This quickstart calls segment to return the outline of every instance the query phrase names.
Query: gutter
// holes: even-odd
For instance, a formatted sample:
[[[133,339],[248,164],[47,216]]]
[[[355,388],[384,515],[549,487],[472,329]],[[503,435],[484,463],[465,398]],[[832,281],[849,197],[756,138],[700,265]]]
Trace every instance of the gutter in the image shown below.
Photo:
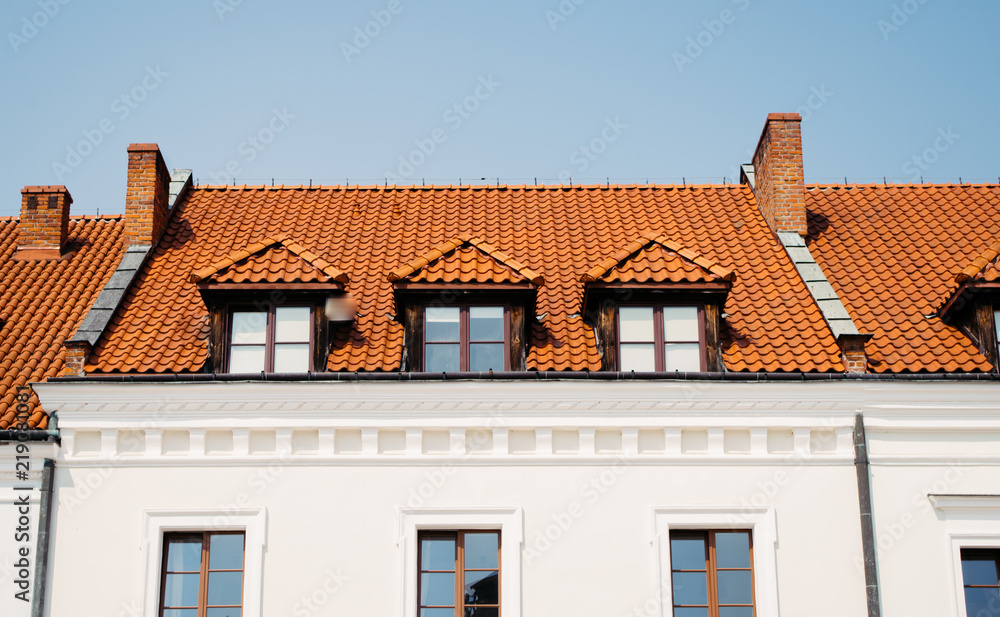
[[[358,382],[477,381],[691,381],[756,382],[821,382],[844,381],[907,382],[1000,382],[1000,375],[993,373],[839,373],[766,372],[758,373],[724,372],[646,372],[578,371],[437,372],[345,372],[312,373],[151,373],[129,374],[91,374],[84,376],[65,376],[48,378],[47,383],[78,382],[129,383],[195,383],[218,382]]]
[[[876,543],[870,480],[870,464],[868,456],[863,415],[859,413],[855,418],[855,425],[853,434],[862,538],[862,545],[866,587],[867,611],[868,617],[880,617],[880,596],[877,566]]]

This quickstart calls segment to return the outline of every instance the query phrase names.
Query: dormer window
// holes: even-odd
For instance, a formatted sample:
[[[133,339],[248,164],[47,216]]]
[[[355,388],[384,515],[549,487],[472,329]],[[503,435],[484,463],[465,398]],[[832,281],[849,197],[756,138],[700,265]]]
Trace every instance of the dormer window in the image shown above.
[[[602,371],[685,372],[720,371],[724,369],[719,346],[722,308],[736,275],[663,237],[645,233],[629,245],[606,259],[582,276],[586,286],[584,314],[593,327],[602,357]]]
[[[1000,372],[1000,238],[963,269],[954,279],[957,286],[939,309],[938,314],[945,323],[958,329],[971,343],[976,351],[984,357],[994,373]]]
[[[393,284],[398,314],[406,332],[402,370],[425,372],[475,372],[525,370],[527,350],[527,324],[532,321],[536,291],[543,282],[542,277],[483,240],[469,236],[461,236],[441,244],[389,274],[388,279]]]
[[[240,374],[320,372],[325,370],[329,353],[329,321],[343,320],[345,316],[333,314],[333,308],[350,303],[343,286],[348,282],[347,275],[301,246],[282,237],[263,241],[231,254],[191,275],[208,307],[211,319],[210,341],[211,359],[205,370]],[[346,316],[353,319],[353,311]]]
[[[619,370],[640,372],[667,371],[696,372],[704,370],[703,320],[699,306],[656,305],[652,306],[618,306]]]
[[[306,372],[311,370],[313,308],[309,306],[272,306],[264,310],[250,309],[233,309],[230,313],[230,334],[227,373],[248,373],[269,372],[285,373]]]
[[[506,306],[499,306],[463,304],[456,306],[424,308],[424,370],[430,372],[481,371],[509,371],[510,362],[507,340],[508,323]]]

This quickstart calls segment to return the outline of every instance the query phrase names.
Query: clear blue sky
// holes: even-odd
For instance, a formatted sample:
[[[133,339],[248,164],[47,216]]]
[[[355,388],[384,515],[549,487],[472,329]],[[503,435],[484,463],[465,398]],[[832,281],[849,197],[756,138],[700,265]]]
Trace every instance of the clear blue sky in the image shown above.
[[[996,181],[1000,173],[1000,46],[996,34],[1000,2],[911,0],[638,2],[599,0],[506,0],[502,2],[437,2],[429,0],[358,0],[354,1],[174,0],[170,2],[55,0],[7,0],[0,5],[4,86],[0,178],[0,215],[17,215],[23,185],[66,184],[74,196],[74,214],[116,213],[123,209],[127,143],[158,142],[170,168],[191,168],[201,183],[226,182],[251,183],[358,182],[396,175],[401,183],[470,181],[485,177],[513,183],[593,180],[720,182],[749,159],[767,113],[802,111],[807,181],[869,181],[875,178]]]

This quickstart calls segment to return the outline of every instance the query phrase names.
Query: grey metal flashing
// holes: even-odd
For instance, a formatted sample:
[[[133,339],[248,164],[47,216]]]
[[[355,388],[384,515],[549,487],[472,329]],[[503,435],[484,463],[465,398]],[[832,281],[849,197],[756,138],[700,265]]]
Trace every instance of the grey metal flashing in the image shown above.
[[[742,164],[740,170],[740,184],[748,184],[752,190],[755,188],[755,167],[751,164]]]
[[[149,244],[128,246],[119,264],[69,342],[77,343],[86,342],[92,347],[96,344],[134,279],[142,267],[152,248]],[[173,170],[168,192],[168,205],[171,211],[184,194],[192,185],[192,170]]]
[[[807,287],[820,309],[832,332],[837,339],[845,335],[861,335],[838,295],[807,247],[803,238],[794,232],[777,232],[778,237]]]

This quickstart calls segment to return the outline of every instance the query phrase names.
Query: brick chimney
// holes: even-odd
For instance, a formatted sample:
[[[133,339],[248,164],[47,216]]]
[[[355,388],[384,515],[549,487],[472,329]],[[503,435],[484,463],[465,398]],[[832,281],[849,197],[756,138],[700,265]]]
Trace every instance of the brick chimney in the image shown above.
[[[156,243],[165,227],[169,213],[168,203],[170,176],[157,144],[153,143],[128,145],[128,172],[126,198],[124,241],[125,246],[143,245],[150,246]]]
[[[73,200],[65,186],[27,186],[21,190],[22,200],[19,224],[19,240],[17,250],[14,255],[15,259],[36,259],[40,260],[60,258],[65,248],[68,230],[70,207]]]
[[[754,191],[758,206],[768,224],[774,232],[792,232],[804,236],[806,232],[806,213],[801,136],[801,116],[796,113],[771,113],[768,117],[753,157],[754,177]]]

